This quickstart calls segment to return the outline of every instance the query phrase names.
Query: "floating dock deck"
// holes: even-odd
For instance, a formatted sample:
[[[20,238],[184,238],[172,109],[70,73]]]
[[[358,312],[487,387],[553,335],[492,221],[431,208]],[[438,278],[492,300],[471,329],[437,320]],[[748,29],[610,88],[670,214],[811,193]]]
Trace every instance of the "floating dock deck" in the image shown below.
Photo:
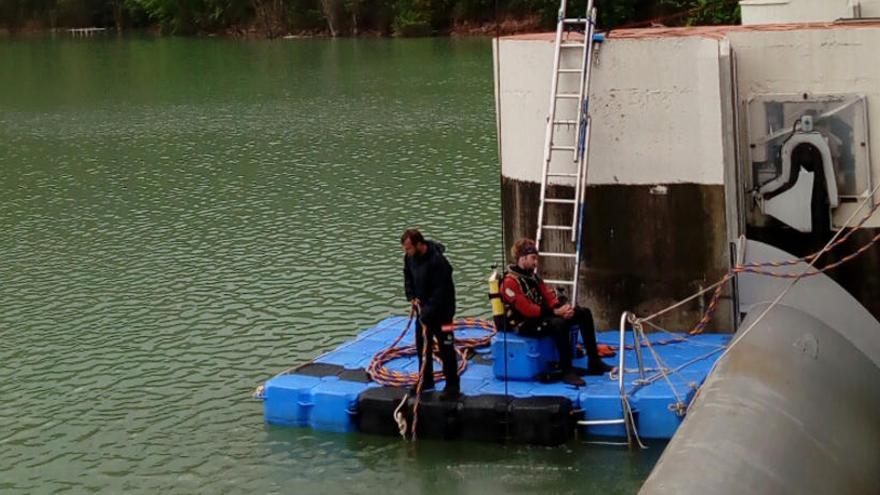
[[[577,426],[577,420],[620,419],[623,414],[617,379],[608,376],[585,376],[586,386],[576,387],[559,382],[545,383],[530,378],[548,352],[549,339],[526,339],[513,334],[497,334],[492,345],[477,349],[461,375],[462,398],[457,401],[441,401],[436,392],[424,394],[419,406],[418,437],[461,438],[486,441],[510,440],[528,443],[557,444],[572,438],[578,429],[582,435],[604,437],[626,437],[624,425]],[[258,396],[264,401],[265,420],[271,424],[305,427],[326,431],[399,435],[393,414],[406,392],[404,388],[386,387],[372,381],[365,370],[375,354],[389,347],[407,326],[406,317],[390,317],[321,357],[269,379]],[[653,349],[665,365],[665,378],[649,349],[642,346],[644,377],[638,374],[636,351],[632,349],[632,334],[627,332],[625,385],[638,434],[645,439],[670,439],[682,420],[683,406],[689,403],[728,341],[729,335],[705,334],[686,337],[661,333],[648,335]],[[407,357],[387,362],[387,369],[408,373],[417,371],[417,358]],[[486,328],[476,325],[456,330],[456,339],[486,337]],[[598,333],[599,343],[616,347],[619,342],[619,331]],[[401,342],[405,344],[414,341],[411,328]],[[575,361],[575,366],[586,366],[586,357]],[[502,359],[505,350],[509,357],[506,370]],[[609,364],[618,365],[616,358],[605,358]],[[411,406],[400,408],[411,416]],[[437,392],[442,391],[443,381],[437,383]]]

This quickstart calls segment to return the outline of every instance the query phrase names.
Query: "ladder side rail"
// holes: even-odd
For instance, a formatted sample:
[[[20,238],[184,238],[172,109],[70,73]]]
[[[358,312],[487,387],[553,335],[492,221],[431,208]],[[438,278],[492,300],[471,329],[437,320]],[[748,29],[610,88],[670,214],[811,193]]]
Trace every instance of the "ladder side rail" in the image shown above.
[[[579,190],[580,197],[577,200],[577,211],[575,220],[576,224],[573,228],[577,231],[572,233],[576,236],[575,243],[575,256],[574,278],[575,283],[572,293],[572,299],[575,305],[577,301],[578,289],[579,269],[582,257],[583,234],[585,214],[585,192],[587,184],[587,172],[588,164],[585,159],[586,155],[586,150],[582,158],[583,172],[579,178],[581,182]],[[586,121],[585,140],[587,144],[586,149],[588,149],[591,136],[591,119],[588,115]]]
[[[593,37],[595,29],[597,14],[596,9],[594,7],[588,14],[589,50],[585,53],[584,96],[585,103],[578,116],[578,126],[582,125],[586,126],[584,135],[578,137],[584,141],[579,144],[581,165],[584,171],[583,176],[585,181],[589,158],[589,136],[591,119],[589,118],[590,112],[590,94],[592,71],[593,60],[595,44]]]
[[[589,157],[591,138],[592,121],[589,111],[589,95],[593,58],[593,35],[597,16],[596,9],[592,8],[589,15],[588,26],[590,50],[587,54],[585,72],[586,107],[583,113],[584,122],[583,149],[578,166],[579,182],[576,211],[573,220],[572,233],[576,254],[573,278],[575,282],[572,294],[572,300],[577,303],[579,273],[582,256],[583,233],[585,216],[585,193],[588,181]]]
[[[592,10],[593,0],[588,0],[585,14],[583,52],[580,61],[582,64],[578,83],[577,102],[576,130],[578,129],[583,119],[582,110],[583,101],[585,97],[585,87],[588,88],[589,84],[588,78],[590,73],[589,68],[589,58],[593,43],[592,37],[593,27],[590,14]],[[579,158],[579,153],[577,148],[573,154],[573,162],[578,162]]]
[[[545,133],[544,158],[542,166],[542,176],[538,217],[538,225],[536,239],[536,246],[539,250],[543,232],[542,228],[547,187],[549,166],[552,156],[552,145],[554,133],[554,124],[556,108],[556,100],[558,81],[558,72],[560,60],[560,48],[564,24],[566,8],[566,0],[561,0],[558,18],[556,35],[554,49],[554,56],[549,108],[547,123]]]
[[[576,148],[574,154],[574,160],[577,164],[575,187],[575,197],[576,201],[572,209],[572,222],[571,241],[576,242],[578,238],[580,201],[582,182],[582,176],[585,175],[584,162],[585,146],[583,142],[576,142],[582,139],[581,126],[586,125],[584,121],[588,113],[589,97],[589,84],[591,57],[593,46],[593,34],[594,30],[593,13],[593,0],[588,0],[585,15],[587,22],[585,23],[583,52],[581,60],[582,64],[582,73],[579,81],[578,98],[575,134]],[[575,277],[578,277],[576,269]]]

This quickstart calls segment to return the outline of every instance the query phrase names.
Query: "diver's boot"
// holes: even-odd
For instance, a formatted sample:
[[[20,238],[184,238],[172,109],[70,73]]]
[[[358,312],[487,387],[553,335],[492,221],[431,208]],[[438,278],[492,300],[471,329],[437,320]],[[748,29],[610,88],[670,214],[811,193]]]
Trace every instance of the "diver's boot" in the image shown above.
[[[587,370],[587,375],[593,376],[597,376],[602,375],[613,370],[613,366],[606,364],[602,359],[597,356],[591,357],[589,359]]]
[[[564,373],[562,380],[564,383],[575,386],[582,386],[587,383],[581,378],[571,369]]]

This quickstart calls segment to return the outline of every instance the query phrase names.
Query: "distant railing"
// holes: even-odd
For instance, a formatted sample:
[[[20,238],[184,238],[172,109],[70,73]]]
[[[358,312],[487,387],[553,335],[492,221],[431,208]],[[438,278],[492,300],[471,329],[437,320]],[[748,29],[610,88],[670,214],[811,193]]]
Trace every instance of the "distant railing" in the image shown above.
[[[99,27],[89,27],[85,28],[73,28],[67,29],[67,32],[73,36],[77,37],[81,36],[85,37],[87,36],[91,36],[97,33],[106,31],[107,28]]]

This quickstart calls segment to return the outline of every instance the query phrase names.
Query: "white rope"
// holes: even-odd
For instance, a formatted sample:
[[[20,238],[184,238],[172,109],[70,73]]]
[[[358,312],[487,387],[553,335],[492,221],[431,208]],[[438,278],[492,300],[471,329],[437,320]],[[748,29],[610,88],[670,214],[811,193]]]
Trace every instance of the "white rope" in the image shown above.
[[[639,323],[631,322],[634,329],[638,331],[639,335],[638,336],[634,335],[635,338],[644,338],[646,344],[654,359],[656,364],[660,367],[660,372],[668,384],[675,398],[677,407],[680,407],[683,403],[674,385],[668,375],[667,370],[667,366],[654,349],[650,341],[645,334],[642,325]]]
[[[866,205],[869,199],[872,199],[874,195],[880,188],[880,183],[873,189],[853,212],[843,225],[825,245],[822,249],[807,266],[804,270],[799,273],[789,284],[773,301],[750,326],[741,332],[731,341],[726,350],[719,359],[723,358],[734,347],[775,307],[800,280],[805,274],[811,270],[821,257],[824,254],[829,251],[829,247],[840,237],[849,224],[855,217]]]
[[[621,398],[625,416],[625,421],[627,421],[627,425],[626,429],[627,433],[628,444],[632,446],[632,439],[630,436],[630,431],[640,449],[646,450],[647,448],[640,439],[636,426],[634,415],[627,395],[625,393]]]
[[[642,371],[651,372],[656,372],[660,371],[660,368],[644,368],[640,370],[637,368],[626,368],[624,371],[625,374],[636,374]],[[619,377],[619,367],[615,367],[608,373],[609,380],[613,381],[617,381]],[[637,383],[639,380],[636,380]]]
[[[718,349],[723,349],[728,346],[721,344],[714,344],[701,342],[697,340],[691,340],[687,337],[691,336],[687,334],[676,333],[669,330],[649,321],[643,320],[638,323],[644,323],[652,327],[659,332],[664,333],[672,337],[681,342],[687,342],[691,345],[706,347],[710,347]]]
[[[397,424],[401,437],[406,441],[406,434],[408,427],[405,417],[402,410],[407,401],[409,397],[409,393],[406,393],[401,401],[395,410],[393,414],[393,418]]]
[[[717,353],[722,351],[725,347],[720,347],[688,361],[670,370],[666,370],[671,374],[677,373],[686,367],[697,362],[705,359]],[[649,385],[662,378],[661,372],[639,381],[644,385]]]
[[[730,280],[735,275],[729,271],[720,280],[705,288],[672,305],[643,318],[637,318],[636,322],[647,322],[680,307],[696,298],[701,296],[723,284]],[[879,183],[870,193],[866,195],[862,202],[853,212],[823,249],[817,253],[808,267],[808,271],[812,268],[820,257],[827,252],[830,251],[829,246],[835,242],[847,228],[850,228],[850,224],[853,219],[866,205],[868,201],[873,199],[876,193],[880,187]],[[869,211],[864,218],[857,223],[854,227],[859,227],[872,216],[873,211]],[[818,273],[810,273],[804,272],[797,277],[801,278],[805,275],[813,275]],[[767,274],[760,272],[756,272],[760,274]],[[872,204],[876,206],[877,202]]]
[[[746,328],[738,333],[734,339],[729,343],[727,348],[715,362],[707,375],[710,376],[714,371],[717,366],[729,352],[741,342],[745,336],[749,334],[766,316],[789,292],[801,279],[805,274],[813,268],[815,264],[844,231],[852,220],[865,206],[869,199],[873,199],[874,195],[880,188],[880,183],[873,189],[853,212],[843,225],[804,269],[789,284],[753,322]],[[696,391],[698,396],[703,387],[701,387]],[[692,405],[696,400],[691,402]]]

